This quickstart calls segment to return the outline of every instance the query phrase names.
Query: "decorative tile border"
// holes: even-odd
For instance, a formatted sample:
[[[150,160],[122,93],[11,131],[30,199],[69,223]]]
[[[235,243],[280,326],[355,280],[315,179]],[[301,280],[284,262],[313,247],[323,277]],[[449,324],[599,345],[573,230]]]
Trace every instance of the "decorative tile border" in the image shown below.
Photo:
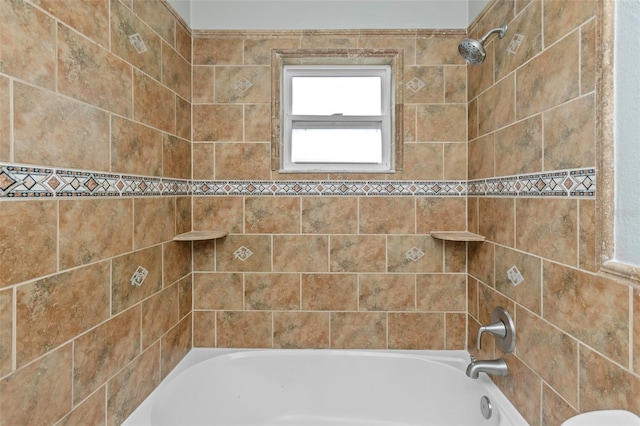
[[[0,164],[0,198],[74,197],[163,196],[189,195],[204,196],[301,196],[464,196],[567,197],[594,197],[596,193],[596,170],[591,168],[512,176],[465,181],[212,181],[172,179],[104,173],[98,172],[5,164]]]

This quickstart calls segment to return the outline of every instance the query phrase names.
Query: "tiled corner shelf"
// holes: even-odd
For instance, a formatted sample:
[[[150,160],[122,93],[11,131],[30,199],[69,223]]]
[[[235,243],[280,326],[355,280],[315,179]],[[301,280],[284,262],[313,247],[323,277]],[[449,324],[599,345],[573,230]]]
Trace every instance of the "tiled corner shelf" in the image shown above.
[[[485,237],[484,236],[466,231],[432,231],[430,233],[431,237],[438,239],[449,241],[484,241]]]
[[[216,239],[224,237],[228,235],[228,231],[193,231],[185,233],[179,234],[173,237],[173,241],[196,241],[209,240]]]

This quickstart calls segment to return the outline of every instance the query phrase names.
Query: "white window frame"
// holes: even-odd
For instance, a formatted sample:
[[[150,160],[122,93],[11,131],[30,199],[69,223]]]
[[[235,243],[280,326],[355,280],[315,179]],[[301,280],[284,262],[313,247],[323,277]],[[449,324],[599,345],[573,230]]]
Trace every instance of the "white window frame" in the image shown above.
[[[282,70],[281,95],[280,99],[282,123],[280,173],[317,173],[321,172],[338,173],[393,173],[395,164],[394,157],[395,150],[394,145],[395,136],[394,109],[393,71],[391,65],[383,64],[361,65],[285,65]],[[381,78],[381,115],[377,116],[309,115],[292,115],[292,79],[299,76],[312,77],[348,77],[361,76],[365,77],[374,76]],[[380,128],[382,133],[381,163],[345,162],[292,162],[292,132],[293,128],[338,128],[361,129]]]

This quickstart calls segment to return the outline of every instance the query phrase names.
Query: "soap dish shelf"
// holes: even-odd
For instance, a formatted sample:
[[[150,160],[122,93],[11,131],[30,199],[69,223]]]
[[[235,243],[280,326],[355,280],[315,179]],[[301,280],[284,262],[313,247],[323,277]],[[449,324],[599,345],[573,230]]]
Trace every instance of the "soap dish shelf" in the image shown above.
[[[448,241],[459,241],[463,242],[472,241],[477,241],[481,242],[485,240],[484,236],[466,231],[430,231],[430,236],[437,239]]]
[[[175,241],[198,241],[211,240],[215,239],[222,238],[228,235],[228,231],[191,231],[174,236],[173,239]]]

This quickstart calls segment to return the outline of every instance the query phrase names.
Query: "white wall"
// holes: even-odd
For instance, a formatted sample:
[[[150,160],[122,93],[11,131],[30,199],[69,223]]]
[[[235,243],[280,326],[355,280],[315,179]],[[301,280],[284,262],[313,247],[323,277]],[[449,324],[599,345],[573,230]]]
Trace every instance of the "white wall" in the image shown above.
[[[640,2],[636,0],[616,0],[616,23],[614,76],[615,92],[615,145],[616,149],[615,164],[616,199],[615,216],[615,260],[634,265],[640,265],[640,74]]]
[[[193,28],[190,21],[191,13],[191,0],[168,0],[169,3],[175,10],[185,21],[189,26]]]

